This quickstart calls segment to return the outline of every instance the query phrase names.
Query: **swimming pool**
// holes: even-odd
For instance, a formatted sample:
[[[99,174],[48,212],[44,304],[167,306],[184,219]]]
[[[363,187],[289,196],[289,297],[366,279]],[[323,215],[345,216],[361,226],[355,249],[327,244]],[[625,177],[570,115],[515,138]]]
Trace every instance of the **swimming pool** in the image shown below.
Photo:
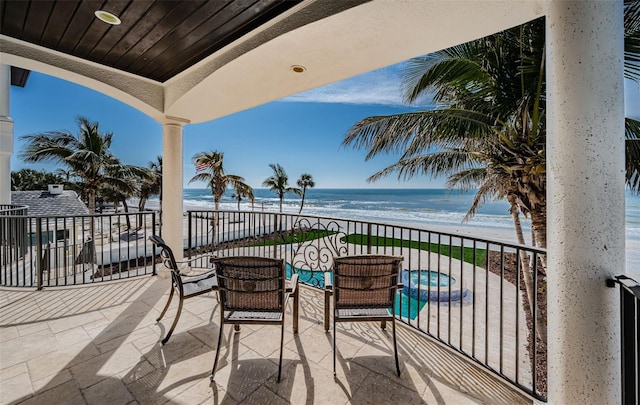
[[[411,270],[411,271],[404,269],[401,274],[401,281],[404,285],[403,293],[410,297],[424,302],[431,301],[459,301],[467,295],[468,290],[460,285],[456,279],[445,273],[427,270]]]

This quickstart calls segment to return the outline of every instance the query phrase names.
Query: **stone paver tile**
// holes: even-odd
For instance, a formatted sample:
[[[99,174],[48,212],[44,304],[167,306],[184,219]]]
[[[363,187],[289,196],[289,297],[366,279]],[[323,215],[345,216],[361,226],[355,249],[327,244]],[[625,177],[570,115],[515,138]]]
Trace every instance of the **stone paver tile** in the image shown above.
[[[86,403],[80,391],[73,380],[56,387],[38,394],[38,395],[26,401],[20,403],[20,405],[34,405],[53,404],[76,405],[85,405]]]
[[[54,334],[55,337],[61,347],[82,343],[89,341],[90,337],[82,326],[79,326],[74,328],[70,329]]]
[[[214,400],[214,389],[208,375],[199,379],[197,383],[191,386],[187,389],[170,398],[169,402],[172,404],[182,404],[186,405],[199,404],[209,404],[216,403]]]
[[[84,325],[93,322],[97,320],[104,319],[101,313],[97,311],[93,311],[84,313],[60,318],[48,321],[49,326],[53,333],[58,333],[65,330],[71,329],[75,327]]]
[[[219,308],[219,304],[216,295],[212,293],[210,293],[184,300],[183,310],[186,310],[204,320],[209,320],[213,313],[213,321],[221,316],[217,312]],[[176,296],[172,301],[172,305],[177,303]]]
[[[67,346],[60,350],[52,352],[30,360],[27,363],[31,377],[35,381],[58,374],[63,370],[76,364],[81,363],[99,355],[98,349],[91,343],[84,345],[77,345]]]
[[[17,338],[19,335],[17,327],[13,326],[2,326],[4,327],[0,327],[0,343],[3,342],[13,339]]]
[[[12,378],[21,374],[29,373],[27,368],[26,363],[22,362],[9,367],[4,368],[0,369],[0,381]]]
[[[0,346],[0,356],[2,367],[8,367],[18,363],[39,357],[51,352],[58,350],[59,346],[51,331],[47,329],[33,333],[27,338],[20,338],[11,340],[4,342]]]
[[[195,328],[189,329],[188,333],[194,336],[204,344],[215,350],[217,343],[219,331],[219,327],[217,323],[212,324],[208,324],[199,326]],[[228,327],[227,333],[234,328]],[[223,341],[224,343],[224,336]]]
[[[164,345],[158,343],[147,351],[143,353],[143,357],[147,359],[154,367],[158,368],[177,363],[186,358],[189,358],[195,351],[202,350],[208,352],[212,352],[211,348],[205,345],[199,340],[187,333],[181,333],[177,334],[173,334],[170,340]]]
[[[71,371],[79,387],[84,388],[88,387],[106,378],[116,375],[124,370],[131,368],[142,361],[140,353],[132,344],[126,344],[113,351],[105,353],[92,358],[84,362],[75,365],[71,367]]]
[[[244,328],[236,334],[240,339],[240,343],[245,346],[258,353],[261,357],[270,358],[276,358],[279,356],[280,344],[280,339],[281,329],[280,325],[275,325],[263,328],[258,332],[252,333],[247,335]],[[233,329],[232,325],[225,325],[225,328]]]
[[[392,405],[401,404],[405,405],[416,404],[428,404],[429,402],[424,401],[419,394],[415,391],[402,386],[384,376],[376,374],[371,374],[363,381],[359,385],[351,400],[352,404],[373,405]],[[435,403],[447,403],[445,402],[432,402]]]
[[[277,405],[286,405],[290,403],[277,395],[265,387],[261,386],[242,402],[243,405],[260,405],[264,404]]]
[[[18,374],[14,374],[12,377],[6,378],[3,376],[0,380],[0,402],[4,404],[8,404],[22,399],[31,397],[33,393],[32,387],[29,375],[25,371]]]
[[[531,400],[513,390],[505,384],[497,380],[482,370],[471,366],[465,367],[463,378],[460,385],[458,391],[465,393],[473,393],[473,397],[484,399],[487,403],[499,405],[518,405],[531,404]]]
[[[53,388],[72,380],[73,378],[68,368],[62,370],[53,376],[49,376],[39,380],[32,380],[33,389],[36,393],[45,391]]]
[[[33,323],[21,325],[17,325],[18,332],[21,337],[27,336],[34,333],[39,331],[48,330],[49,327],[46,322],[37,322]]]
[[[104,317],[110,321],[113,321],[124,315],[125,316],[140,315],[144,315],[150,312],[154,312],[151,306],[143,302],[138,302],[132,303],[128,302],[116,306],[100,310],[100,312]]]
[[[129,333],[124,335],[119,336],[113,339],[97,344],[98,350],[104,353],[113,350],[122,345],[126,343],[131,343],[144,338],[148,338],[156,342],[160,341],[159,334],[147,327],[148,328],[139,328],[135,329]],[[105,336],[109,334],[106,332]]]
[[[325,333],[323,330],[319,331],[310,329],[300,333],[289,341],[285,343],[285,347],[290,350],[297,352],[301,356],[314,363],[319,363],[332,349],[332,338],[331,334]]]
[[[160,367],[144,376],[133,381],[127,385],[128,389],[141,404],[151,404],[162,403],[174,397],[178,398],[181,394],[195,385],[204,380],[209,381],[210,370],[213,360],[212,356],[209,350],[203,348],[193,353],[190,357],[174,363],[168,363],[166,366]]]
[[[91,337],[96,345],[99,345],[115,338],[128,335],[137,329],[144,327],[149,324],[144,322],[144,315],[138,314],[132,314],[134,315],[118,318],[110,323],[103,329],[96,328],[88,331],[88,333]]]
[[[121,380],[114,378],[109,378],[99,382],[96,384],[83,390],[84,397],[89,405],[96,404],[125,404],[135,399]]]
[[[118,376],[125,384],[129,384],[157,370],[158,369],[145,359],[136,364],[133,368],[127,369],[121,372]]]
[[[257,353],[251,350],[249,350],[236,356],[233,352],[232,359],[221,358],[215,373],[215,381],[216,385],[224,390],[237,401],[242,401],[251,393],[272,376],[277,376],[278,368],[278,363],[262,357]],[[283,370],[285,367],[285,362],[283,359]]]

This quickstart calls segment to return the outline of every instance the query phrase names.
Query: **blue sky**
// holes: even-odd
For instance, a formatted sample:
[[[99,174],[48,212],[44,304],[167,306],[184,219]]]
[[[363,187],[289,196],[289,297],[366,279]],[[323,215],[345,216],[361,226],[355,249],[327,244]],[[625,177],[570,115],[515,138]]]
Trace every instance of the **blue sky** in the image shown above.
[[[420,176],[407,181],[392,176],[370,184],[366,180],[369,176],[397,160],[396,155],[378,157],[365,162],[365,151],[341,147],[342,138],[349,127],[361,119],[373,115],[384,115],[411,111],[417,108],[404,105],[401,99],[401,65],[394,65],[241,112],[206,123],[186,125],[184,131],[184,184],[187,188],[203,186],[197,183],[187,184],[195,172],[191,159],[197,152],[215,150],[224,152],[226,172],[243,176],[248,184],[255,188],[261,188],[264,180],[272,174],[269,163],[280,163],[288,174],[292,187],[302,173],[311,173],[318,188],[438,188],[443,186],[444,180]],[[100,131],[115,133],[111,149],[124,163],[146,166],[149,161],[161,154],[162,129],[159,123],[131,107],[87,88],[33,71],[25,88],[11,87],[11,115],[14,120],[15,146],[11,162],[12,170],[27,168],[52,171],[56,168],[55,164],[26,164],[18,156],[24,147],[20,139],[21,135],[54,130],[67,130],[77,134],[76,116],[81,115],[100,123]],[[625,81],[625,96],[627,115],[640,119],[640,90],[637,83]],[[424,99],[420,105],[427,106]]]

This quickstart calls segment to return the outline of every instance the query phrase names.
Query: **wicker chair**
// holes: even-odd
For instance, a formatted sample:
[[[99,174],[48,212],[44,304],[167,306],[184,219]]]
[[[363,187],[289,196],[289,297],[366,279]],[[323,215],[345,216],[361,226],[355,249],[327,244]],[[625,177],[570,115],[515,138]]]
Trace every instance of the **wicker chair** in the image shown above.
[[[286,273],[284,260],[264,257],[242,256],[234,257],[219,258],[212,260],[215,266],[219,284],[219,294],[221,311],[219,335],[214,363],[211,375],[211,381],[213,381],[218,362],[224,324],[234,324],[235,330],[239,330],[239,324],[273,324],[281,326],[281,334],[280,353],[277,382],[280,382],[281,372],[285,317],[285,308],[288,300],[292,295],[294,299],[293,310],[293,332],[298,333],[298,308],[299,302],[298,277],[295,273],[291,279],[289,287],[286,286]]]
[[[176,261],[173,252],[159,236],[153,235],[148,238],[155,245],[161,248],[161,256],[166,267],[171,270],[172,286],[168,300],[165,306],[157,320],[158,322],[162,319],[169,307],[175,291],[178,295],[179,299],[178,309],[173,322],[165,338],[161,341],[162,345],[166,344],[170,338],[180,318],[184,300],[190,298],[211,292],[217,290],[218,286],[214,268],[205,268],[189,267],[194,274],[185,274],[180,271],[181,267],[178,265],[190,264],[195,261],[208,257],[212,258],[215,256],[209,255],[205,255],[182,261]]]
[[[325,329],[328,330],[329,306],[329,301],[333,295],[333,359],[334,377],[336,373],[336,322],[381,321],[381,328],[385,329],[387,320],[392,322],[394,352],[397,375],[400,376],[395,327],[395,313],[396,289],[402,288],[402,284],[398,284],[398,277],[401,269],[402,257],[379,255],[359,255],[334,258],[333,275],[333,281],[330,273],[325,273]]]

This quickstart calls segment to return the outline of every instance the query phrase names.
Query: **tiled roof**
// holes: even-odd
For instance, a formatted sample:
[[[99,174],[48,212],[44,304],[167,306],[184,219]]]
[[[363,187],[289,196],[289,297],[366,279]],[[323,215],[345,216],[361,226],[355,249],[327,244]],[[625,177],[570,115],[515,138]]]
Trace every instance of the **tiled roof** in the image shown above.
[[[11,191],[11,200],[13,205],[23,205],[28,206],[28,215],[57,216],[62,216],[85,215],[89,213],[87,206],[80,200],[75,192],[70,190],[65,190],[60,194],[52,194],[47,191]]]

